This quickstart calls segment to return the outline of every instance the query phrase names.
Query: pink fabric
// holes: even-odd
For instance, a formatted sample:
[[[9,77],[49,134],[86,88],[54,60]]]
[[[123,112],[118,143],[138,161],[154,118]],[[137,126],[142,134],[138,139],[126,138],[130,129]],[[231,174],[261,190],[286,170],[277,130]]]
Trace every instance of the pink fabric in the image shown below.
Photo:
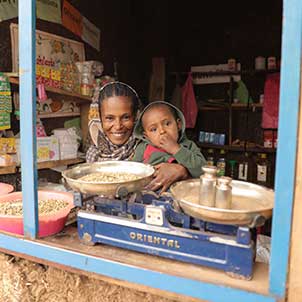
[[[262,123],[262,128],[278,128],[279,101],[280,74],[279,73],[275,73],[273,74],[269,74],[267,75],[264,87],[264,100],[263,104]]]
[[[193,86],[193,80],[190,72],[188,76],[188,77],[183,87],[182,88],[182,110],[185,118],[186,124],[186,128],[194,128],[195,126],[198,113],[198,108],[195,97]]]

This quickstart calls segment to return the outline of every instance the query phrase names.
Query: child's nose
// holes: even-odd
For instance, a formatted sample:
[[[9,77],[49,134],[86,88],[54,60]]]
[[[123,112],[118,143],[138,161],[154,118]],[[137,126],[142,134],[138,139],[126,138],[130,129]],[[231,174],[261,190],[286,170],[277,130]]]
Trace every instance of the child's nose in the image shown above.
[[[160,134],[164,134],[166,132],[164,127],[161,126],[159,129]]]

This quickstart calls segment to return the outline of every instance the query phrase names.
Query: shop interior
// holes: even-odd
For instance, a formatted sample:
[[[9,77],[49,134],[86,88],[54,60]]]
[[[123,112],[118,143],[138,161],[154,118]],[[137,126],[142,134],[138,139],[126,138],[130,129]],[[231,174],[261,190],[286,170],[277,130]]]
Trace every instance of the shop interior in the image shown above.
[[[85,42],[85,60],[99,60],[104,66],[103,76],[107,75],[130,84],[135,87],[143,103],[147,104],[150,98],[171,101],[177,89],[183,87],[189,72],[193,70],[193,84],[198,113],[194,128],[187,128],[187,135],[199,145],[205,157],[211,162],[225,162],[225,174],[234,178],[261,184],[273,189],[277,140],[277,128],[263,128],[263,100],[268,97],[269,89],[264,93],[266,79],[280,71],[281,47],[281,25],[282,1],[267,1],[258,5],[255,3],[247,4],[237,1],[230,3],[202,3],[198,1],[189,1],[187,5],[156,2],[144,3],[137,1],[129,1],[105,3],[98,1],[88,6],[82,1],[71,2],[83,15],[88,17],[101,30],[100,45],[100,52]],[[229,59],[239,65],[232,77],[227,75],[221,84],[218,72],[209,85],[203,79],[214,75],[195,72],[197,66],[227,64]],[[1,23],[2,44],[0,64],[3,71],[12,71],[12,61],[7,59],[12,57],[12,50],[9,27],[17,19],[10,19]],[[81,42],[81,39],[61,25],[37,19],[37,29]],[[63,117],[56,118],[41,118],[41,124],[48,136],[55,129],[64,127],[64,123],[73,117]],[[155,68],[161,69],[155,80],[160,82],[162,87],[161,95],[152,95],[151,78]],[[15,136],[19,131],[19,122],[12,113],[12,131]],[[82,152],[87,135],[85,126],[82,126],[83,134]],[[52,99],[60,101],[67,97],[57,94]],[[268,60],[271,56],[276,62],[268,69]],[[260,56],[264,61],[256,68],[256,60]],[[40,170],[41,178],[46,179],[45,171]],[[219,145],[219,134],[223,134],[220,142],[224,145]],[[248,165],[248,173],[241,172]],[[238,88],[238,77],[243,85]],[[53,110],[59,105],[53,102]],[[12,84],[12,89],[16,91],[16,85]],[[279,90],[273,86],[273,93]]]
[[[194,112],[186,112],[188,128],[185,133],[200,149],[208,164],[217,166],[220,176],[227,176],[235,180],[256,184],[269,189],[275,189],[275,170],[278,145],[278,109],[280,74],[282,21],[282,0],[244,2],[240,1],[217,1],[209,2],[189,0],[185,2],[127,0],[123,1],[88,1],[75,0],[68,2],[100,31],[99,45],[88,43],[78,35],[62,24],[36,18],[36,29],[41,32],[41,42],[47,33],[62,38],[62,44],[58,44],[58,50],[72,40],[76,48],[80,42],[83,61],[98,62],[101,71],[94,76],[93,83],[88,88],[72,76],[78,72],[74,62],[65,69],[67,79],[60,87],[51,87],[43,82],[42,91],[37,90],[37,148],[38,187],[63,191],[67,188],[61,172],[85,162],[85,154],[89,140],[87,124],[90,104],[95,88],[109,80],[122,81],[134,87],[144,105],[157,100],[167,101],[183,109],[184,102],[190,102]],[[13,43],[13,29],[17,28],[18,18],[12,18],[0,22],[0,36],[2,40],[0,50],[0,67],[7,79],[12,96],[9,114],[10,126],[4,125],[1,131],[0,145],[1,151],[0,161],[4,163],[0,168],[0,182],[12,185],[15,191],[22,191],[20,154],[19,79],[14,60],[17,45]],[[162,258],[146,261],[145,255],[102,245],[93,250],[87,245],[80,245],[77,237],[76,210],[68,216],[67,228],[62,236],[41,239],[44,244],[54,245],[60,248],[67,246],[82,253],[123,263],[145,267],[152,270],[159,265],[163,273],[179,275],[184,278],[202,279],[203,270],[180,262],[169,266],[173,261]],[[252,285],[258,293],[265,295],[268,290],[268,269],[271,228],[271,218],[267,217],[266,223],[253,221],[251,236],[263,235],[261,264],[257,263],[253,269],[253,279],[248,281],[228,278],[206,269],[207,281],[212,282],[219,280],[228,286],[238,286],[247,291]],[[195,95],[189,99],[183,97],[182,92],[189,80]],[[64,152],[61,144],[68,146]],[[41,64],[47,65],[40,56]],[[71,138],[66,144],[66,136]]]

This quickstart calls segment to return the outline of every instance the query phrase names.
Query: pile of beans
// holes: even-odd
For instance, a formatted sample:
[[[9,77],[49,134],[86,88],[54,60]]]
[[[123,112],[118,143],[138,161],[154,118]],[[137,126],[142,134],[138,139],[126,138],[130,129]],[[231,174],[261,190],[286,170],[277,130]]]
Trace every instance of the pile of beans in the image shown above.
[[[130,181],[135,180],[140,178],[140,176],[134,174],[117,172],[117,173],[96,172],[80,177],[79,180],[94,183],[116,183]]]
[[[69,203],[68,202],[64,200],[54,199],[47,199],[43,200],[39,200],[38,203],[38,209],[39,215],[47,215],[55,213],[67,207]],[[21,216],[23,215],[23,211],[22,200],[15,200],[13,201],[1,202],[0,205],[0,215],[10,215]]]

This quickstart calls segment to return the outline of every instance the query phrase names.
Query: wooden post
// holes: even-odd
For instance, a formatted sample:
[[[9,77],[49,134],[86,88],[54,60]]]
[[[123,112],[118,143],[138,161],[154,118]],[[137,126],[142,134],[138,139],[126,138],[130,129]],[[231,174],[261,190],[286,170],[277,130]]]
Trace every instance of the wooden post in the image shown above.
[[[300,84],[300,107],[299,116],[298,141],[297,153],[296,170],[295,188],[294,201],[292,223],[291,243],[290,256],[289,270],[288,293],[288,302],[300,302],[302,298],[302,112],[301,107],[302,103],[301,86]]]

